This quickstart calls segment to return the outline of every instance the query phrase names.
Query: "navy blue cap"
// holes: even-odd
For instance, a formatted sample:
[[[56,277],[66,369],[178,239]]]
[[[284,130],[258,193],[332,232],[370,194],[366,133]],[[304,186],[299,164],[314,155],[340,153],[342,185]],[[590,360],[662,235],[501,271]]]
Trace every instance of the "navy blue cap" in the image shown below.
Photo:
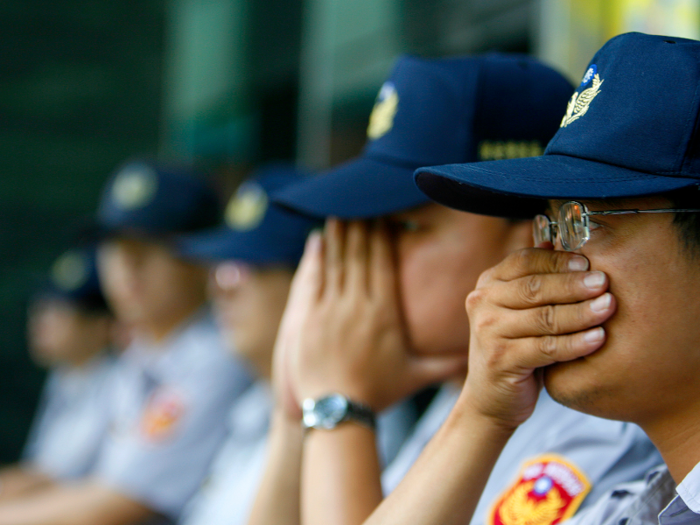
[[[259,169],[252,178],[242,184],[227,205],[224,224],[215,229],[204,231],[181,238],[176,248],[181,255],[188,258],[206,261],[237,260],[259,266],[279,264],[295,268],[303,253],[306,238],[313,227],[318,226],[318,221],[290,212],[271,203],[269,195],[274,191],[305,179],[307,175],[302,173],[290,166],[282,164],[271,164]]]
[[[429,200],[414,186],[413,170],[427,165],[540,155],[557,128],[573,88],[560,74],[532,58],[522,55],[489,54],[481,56],[441,59],[400,58],[380,91],[370,118],[367,142],[361,157],[272,195],[275,201],[303,213],[319,217],[332,216],[349,219],[383,216],[424,204]]]
[[[480,163],[423,168],[416,172],[416,184],[433,200],[448,206],[478,213],[508,217],[530,217],[541,210],[546,199],[599,199],[633,197],[662,193],[699,184],[700,178],[700,42],[679,38],[629,33],[612,38],[594,56],[561,121],[561,127],[541,157]]]
[[[188,232],[213,226],[220,220],[220,204],[216,194],[203,178],[189,168],[171,166],[144,160],[134,160],[122,165],[109,180],[103,191],[97,214],[97,224],[102,234],[113,235],[132,235],[152,237],[159,237]]]
[[[57,300],[68,303],[77,308],[89,311],[110,311],[101,290],[96,265],[96,252],[94,247],[83,247],[69,250],[56,259],[52,265],[47,279],[40,286],[32,300]]]

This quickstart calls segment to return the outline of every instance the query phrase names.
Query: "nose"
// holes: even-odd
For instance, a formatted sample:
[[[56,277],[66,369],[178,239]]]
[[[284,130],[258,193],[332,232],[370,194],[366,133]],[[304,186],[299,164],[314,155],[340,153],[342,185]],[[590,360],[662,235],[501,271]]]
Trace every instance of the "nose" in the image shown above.
[[[239,286],[242,280],[242,271],[240,265],[230,262],[218,264],[214,271],[214,280],[218,288],[224,291],[228,291],[233,290]]]

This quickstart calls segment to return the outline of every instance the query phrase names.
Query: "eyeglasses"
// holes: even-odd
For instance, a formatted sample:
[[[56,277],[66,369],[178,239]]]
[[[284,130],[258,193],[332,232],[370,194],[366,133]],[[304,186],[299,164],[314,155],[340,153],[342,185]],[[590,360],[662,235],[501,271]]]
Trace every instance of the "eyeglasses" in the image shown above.
[[[632,209],[599,211],[591,212],[584,204],[574,201],[570,201],[563,204],[559,209],[557,222],[553,222],[545,215],[536,215],[533,224],[533,234],[535,245],[545,242],[550,242],[554,244],[559,236],[563,250],[573,251],[582,247],[590,238],[590,224],[589,217],[599,215],[620,215],[650,213],[698,213],[700,209],[652,209],[646,210]]]

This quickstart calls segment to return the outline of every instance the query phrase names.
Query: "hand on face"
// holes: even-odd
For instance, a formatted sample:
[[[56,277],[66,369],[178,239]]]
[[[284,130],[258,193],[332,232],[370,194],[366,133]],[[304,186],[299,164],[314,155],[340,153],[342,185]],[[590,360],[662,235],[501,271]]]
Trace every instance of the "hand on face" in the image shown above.
[[[320,282],[321,252],[322,241],[320,233],[314,232],[308,237],[303,257],[295,274],[291,284],[287,302],[278,330],[273,353],[272,372],[272,383],[275,399],[276,408],[289,420],[300,421],[302,416],[298,393],[298,385],[292,373],[292,356],[298,354],[303,333],[303,326],[313,301],[318,294],[318,286]]]
[[[600,325],[615,313],[615,298],[609,293],[607,276],[601,272],[588,272],[589,263],[585,257],[573,253],[537,248],[522,250],[511,255],[498,265],[482,274],[475,290],[467,298],[466,305],[471,328],[469,372],[462,398],[478,412],[507,428],[514,429],[528,418],[534,409],[542,382],[538,369],[557,362],[569,361],[588,355],[601,347],[605,341],[605,331]]]
[[[308,273],[314,277],[306,280],[304,298],[311,302],[303,306],[305,318],[298,339],[297,352],[292,358],[292,372],[297,389],[298,401],[338,392],[378,410],[383,409],[429,384],[443,380],[460,371],[466,362],[463,358],[447,357],[419,357],[412,354],[399,305],[396,274],[390,239],[384,226],[377,224],[372,226],[359,222],[344,224],[336,220],[328,220],[322,253],[308,264],[316,266]]]

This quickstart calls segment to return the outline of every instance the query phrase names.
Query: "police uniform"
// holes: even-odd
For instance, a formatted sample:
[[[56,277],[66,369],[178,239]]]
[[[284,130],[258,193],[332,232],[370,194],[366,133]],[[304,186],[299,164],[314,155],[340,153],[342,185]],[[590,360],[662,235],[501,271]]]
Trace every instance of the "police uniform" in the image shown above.
[[[34,468],[55,479],[74,479],[86,475],[94,466],[100,446],[109,428],[108,401],[115,371],[116,358],[105,348],[90,359],[87,363],[77,366],[66,363],[54,367],[49,374],[44,387],[37,412],[23,454],[23,459]],[[68,250],[54,261],[47,280],[41,286],[32,299],[33,303],[52,302],[56,301],[85,314],[109,316],[109,309],[100,290],[95,261],[96,256],[94,247],[85,246]]]
[[[101,449],[93,476],[174,520],[179,514],[185,503],[197,489],[226,433],[226,416],[231,405],[250,383],[247,371],[225,352],[219,333],[209,312],[203,309],[160,344],[138,337],[122,356],[111,398],[111,430]]]
[[[397,213],[431,202],[414,184],[413,169],[432,164],[464,163],[497,159],[512,159],[540,155],[559,126],[574,87],[556,72],[527,56],[491,54],[480,57],[427,60],[410,57],[400,59],[379,93],[369,123],[367,144],[361,156],[310,181],[297,184],[273,194],[274,201],[311,216],[332,216],[344,219],[372,218]],[[593,418],[562,407],[543,393],[533,416],[513,435],[491,474],[472,521],[476,525],[510,525],[523,524],[552,525],[571,516],[591,493],[593,499],[619,481],[638,478],[661,458],[641,430],[632,425]],[[460,387],[444,385],[393,463],[385,471],[382,482],[385,493],[392,492],[446,418],[457,398]]]
[[[115,357],[102,352],[82,367],[61,367],[52,371],[47,380],[24,453],[24,460],[40,471],[55,479],[73,479],[85,476],[94,466],[100,446],[109,429],[108,402],[115,372]]]
[[[660,465],[649,472],[643,480],[619,485],[607,493],[594,505],[574,517],[568,523],[572,525],[695,525],[700,523],[700,468],[698,464],[677,486],[665,465]]]
[[[472,525],[510,525],[509,516],[515,514],[523,520],[537,516],[539,525],[550,525],[571,517],[577,509],[595,503],[600,496],[618,483],[641,478],[648,470],[661,461],[661,457],[643,432],[636,425],[593,417],[571,410],[555,402],[543,390],[533,414],[513,435],[504,449],[492,471],[471,521]],[[386,470],[382,480],[385,493],[391,492],[406,474],[430,439],[438,430],[456,401],[460,390],[459,386],[445,386],[438,394],[395,460]],[[528,506],[528,499],[538,502]]]
[[[676,37],[627,33],[612,38],[594,55],[560,122],[560,129],[552,139],[543,155],[533,159],[504,160],[488,163],[424,167],[415,173],[415,183],[434,201],[457,209],[507,218],[531,217],[543,212],[549,200],[620,201],[642,197],[660,197],[676,190],[687,197],[695,192],[700,184],[697,139],[700,42]],[[700,469],[697,464],[677,487],[665,466],[655,468],[641,481],[618,485],[568,523],[575,525],[700,524]],[[656,427],[672,433],[677,420],[672,413],[666,421],[656,413]],[[611,245],[604,242],[592,249],[605,256]],[[635,375],[635,356],[632,351],[627,376]],[[687,444],[687,457],[697,454],[697,448]],[[579,232],[571,231],[569,237],[587,235],[583,226]],[[574,245],[579,249],[588,239],[580,237]],[[658,353],[665,349],[653,348]]]
[[[188,236],[180,241],[178,249],[183,256],[205,262],[236,260],[259,267],[274,265],[294,268],[301,257],[307,235],[317,222],[269,205],[268,195],[273,190],[303,178],[303,174],[283,164],[272,164],[259,169],[253,177],[242,185],[230,201],[225,211],[225,224],[216,229]],[[269,422],[273,402],[268,382],[259,378],[232,407],[228,419],[228,437],[220,449],[203,485],[187,506],[179,523],[183,525],[225,525],[246,524],[264,468],[267,449]],[[411,404],[401,404],[383,413],[379,420],[378,446],[383,461],[388,462],[394,457],[415,418]]]
[[[101,448],[93,476],[102,482],[173,521],[177,520],[184,506],[200,485],[226,433],[226,417],[232,404],[251,384],[250,374],[244,365],[226,352],[221,336],[208,307],[202,307],[160,341],[151,340],[139,333],[121,357],[110,401],[111,430]],[[133,237],[163,242],[174,251],[174,245],[181,236],[213,226],[220,219],[220,207],[217,196],[201,177],[187,169],[135,159],[121,166],[107,183],[97,213],[96,233],[101,237]]]

